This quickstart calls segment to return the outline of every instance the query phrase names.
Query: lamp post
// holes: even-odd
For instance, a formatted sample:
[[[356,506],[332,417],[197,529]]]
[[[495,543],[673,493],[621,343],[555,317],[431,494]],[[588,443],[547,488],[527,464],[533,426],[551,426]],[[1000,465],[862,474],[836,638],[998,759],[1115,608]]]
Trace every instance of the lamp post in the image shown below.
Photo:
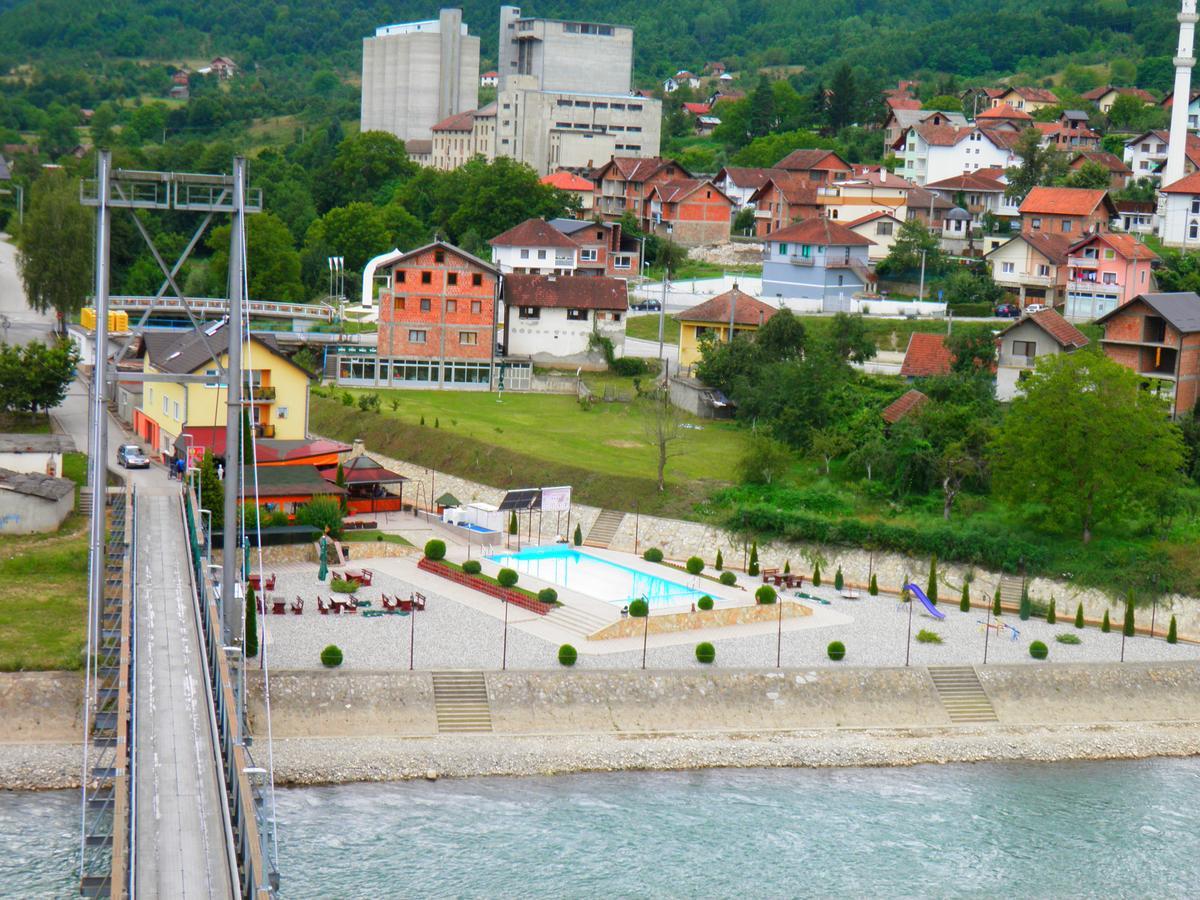
[[[778,624],[777,631],[777,659],[776,668],[781,669],[781,650],[782,628],[782,597],[777,597],[776,601],[778,608],[778,615],[777,620]]]
[[[508,613],[509,602],[505,601],[502,601],[504,604],[504,625],[502,651],[502,670],[506,670],[507,637]]]
[[[412,671],[414,667],[415,626],[415,603],[413,611],[410,614],[410,651],[409,670]]]
[[[989,637],[990,635],[990,620],[992,612],[992,604],[991,600],[986,593],[983,595],[986,607],[985,632],[985,642],[983,664],[986,665],[987,661]]]
[[[908,621],[906,639],[906,653],[905,666],[908,667],[910,663],[911,635],[911,625],[913,602],[911,595],[907,596],[908,610]],[[905,594],[907,594],[907,586],[908,582],[906,578]]]

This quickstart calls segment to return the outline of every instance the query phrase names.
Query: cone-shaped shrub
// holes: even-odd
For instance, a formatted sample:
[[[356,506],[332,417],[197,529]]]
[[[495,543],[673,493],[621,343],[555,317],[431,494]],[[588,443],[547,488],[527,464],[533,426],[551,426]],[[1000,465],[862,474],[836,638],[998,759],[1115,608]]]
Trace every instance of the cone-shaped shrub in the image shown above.
[[[998,617],[1002,614],[1001,599],[998,590],[993,599],[992,610],[993,615]]]
[[[812,579],[812,585],[817,587],[821,586],[821,573],[819,562],[815,564]]]
[[[1048,624],[1056,624],[1056,601],[1052,596],[1046,615],[1046,620]]]
[[[1123,626],[1123,632],[1126,637],[1132,637],[1135,633],[1135,620],[1133,596],[1132,590],[1127,596]]]
[[[583,541],[583,537],[580,524],[577,523],[574,531],[573,540],[575,546],[581,546]]]
[[[1019,606],[1019,618],[1024,621],[1030,618],[1032,610],[1032,604],[1027,587],[1023,589]]]
[[[515,536],[518,532],[518,523],[515,510],[510,513],[510,518],[508,526],[508,533]]]
[[[1174,615],[1172,615],[1169,625],[1169,627],[1166,639],[1168,643],[1173,644],[1177,643],[1177,630],[1176,619]]]
[[[756,576],[760,573],[757,546],[756,541],[752,543],[747,572],[751,576]]]
[[[1106,608],[1101,625],[1101,631],[1105,633],[1111,633],[1111,628],[1109,612]]]
[[[934,606],[938,601],[938,588],[937,559],[936,555],[932,555],[930,564],[929,579],[926,592],[927,597]]]
[[[723,571],[723,557],[720,549],[718,549],[715,560],[714,567],[717,571]]]
[[[258,652],[257,607],[255,589],[251,586],[247,588],[245,599],[245,656],[254,658]]]
[[[960,599],[960,610],[964,612],[970,612],[970,604],[969,587],[968,583],[964,581],[962,588]]]
[[[876,575],[873,573],[871,576],[868,591],[870,596],[878,596],[879,590],[878,588]]]
[[[790,569],[790,559],[785,561],[783,569],[783,574],[790,574],[791,570]]]
[[[1084,612],[1082,602],[1077,605],[1077,610],[1075,615],[1074,626],[1080,630],[1084,627]]]
[[[844,577],[840,565],[835,572],[834,585],[837,590],[842,590],[844,586]]]

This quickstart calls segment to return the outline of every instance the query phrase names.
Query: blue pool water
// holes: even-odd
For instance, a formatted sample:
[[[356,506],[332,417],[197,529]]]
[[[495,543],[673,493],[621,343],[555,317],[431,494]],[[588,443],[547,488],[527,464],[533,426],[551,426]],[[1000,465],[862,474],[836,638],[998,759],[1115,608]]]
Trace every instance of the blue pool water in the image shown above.
[[[618,605],[624,605],[633,599],[645,598],[653,609],[688,605],[707,593],[671,580],[647,573],[582,552],[566,544],[524,548],[521,552],[492,555],[488,558],[504,567],[513,568],[522,574]]]
[[[496,533],[494,529],[487,528],[474,523],[458,523],[458,527],[478,533],[489,534]]]

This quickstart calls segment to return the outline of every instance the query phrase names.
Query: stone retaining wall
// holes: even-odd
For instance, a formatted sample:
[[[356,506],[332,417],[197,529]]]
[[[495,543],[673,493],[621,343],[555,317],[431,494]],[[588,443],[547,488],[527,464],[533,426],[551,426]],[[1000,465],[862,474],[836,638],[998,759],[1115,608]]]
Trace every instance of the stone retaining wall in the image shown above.
[[[636,637],[641,637],[646,629],[650,634],[675,633],[692,630],[762,622],[775,622],[781,617],[787,619],[812,615],[812,610],[788,600],[777,604],[763,605],[758,604],[649,616],[648,625],[640,618],[629,617],[623,618],[588,636],[588,640],[599,640]]]
[[[759,543],[760,566],[781,567],[790,560],[792,571],[810,576],[814,563],[820,560],[823,578],[832,583],[834,573],[840,564],[846,582],[866,587],[873,572],[882,591],[898,593],[906,577],[924,586],[928,577],[929,559],[888,552],[874,552],[844,546],[774,541]],[[711,569],[718,549],[722,551],[726,567],[743,571],[749,546],[730,531],[701,523],[643,515],[626,514],[610,546],[615,550],[639,553],[652,546],[662,549],[667,558],[681,563],[691,556],[699,555]],[[1031,578],[1028,589],[1033,600],[1046,604],[1055,597],[1059,615],[1073,615],[1077,604],[1083,603],[1086,619],[1100,621],[1107,609],[1112,617],[1123,616],[1123,602],[1097,589],[1076,585],[1067,580]],[[464,503],[479,501],[498,505],[504,490],[448,475],[371,452],[386,467],[399,472],[424,486],[425,498],[450,491]],[[1001,573],[953,563],[939,563],[939,578],[946,598],[957,600],[964,578],[972,576],[972,598],[995,594]],[[1200,599],[1172,594],[1158,603],[1159,626],[1164,634],[1171,615],[1177,615],[1179,636],[1200,639]],[[569,528],[564,520],[564,538],[579,524],[586,535],[601,509],[576,503],[572,508]],[[1149,611],[1138,609],[1139,624],[1148,623]],[[547,531],[544,536],[547,541],[553,536]],[[417,497],[415,484],[411,496]]]
[[[437,730],[430,673],[388,672],[347,672],[330,670],[310,672],[273,672],[270,677],[272,716],[272,733],[275,738],[337,736],[391,735],[396,736],[432,734]],[[247,705],[252,732],[264,735],[265,712],[261,670],[252,669],[247,672]]]
[[[2,741],[20,743],[33,742],[38,743],[59,741],[74,742],[82,737],[82,720],[83,674],[74,672],[14,672],[0,674],[0,719],[3,723]]]
[[[348,548],[351,563],[362,559],[408,557],[420,552],[417,548],[385,541],[369,541],[365,542],[342,542],[343,548]],[[262,557],[264,565],[268,568],[273,565],[296,562],[310,562],[315,564],[319,561],[318,552],[312,542],[262,547]],[[214,562],[220,562],[223,552],[215,547],[213,553]],[[253,550],[252,561],[257,562],[257,551]],[[338,565],[333,560],[330,565]]]

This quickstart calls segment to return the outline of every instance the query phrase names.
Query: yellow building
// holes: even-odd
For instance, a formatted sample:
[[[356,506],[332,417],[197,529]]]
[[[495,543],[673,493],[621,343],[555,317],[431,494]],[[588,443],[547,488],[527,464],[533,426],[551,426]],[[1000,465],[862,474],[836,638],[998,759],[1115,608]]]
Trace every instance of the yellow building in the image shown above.
[[[710,334],[717,342],[729,340],[730,317],[732,312],[734,336],[754,332],[777,312],[775,308],[739,290],[735,284],[733,289],[676,315],[680,323],[679,363],[681,367],[691,366],[700,360],[700,340]]]
[[[212,449],[217,456],[224,456],[224,428],[226,420],[227,390],[220,381],[212,356],[215,352],[222,366],[228,366],[228,326],[208,326],[203,334],[194,330],[181,333],[148,332],[142,335],[144,373],[213,374],[213,381],[181,384],[145,381],[141,408],[134,411],[134,429],[153,451],[172,456],[177,439],[186,429],[193,439],[184,444]],[[243,398],[257,437],[284,440],[303,440],[307,439],[309,373],[289,360],[271,337],[252,337],[242,348],[242,364],[249,372],[252,387],[248,394],[243,386]]]

